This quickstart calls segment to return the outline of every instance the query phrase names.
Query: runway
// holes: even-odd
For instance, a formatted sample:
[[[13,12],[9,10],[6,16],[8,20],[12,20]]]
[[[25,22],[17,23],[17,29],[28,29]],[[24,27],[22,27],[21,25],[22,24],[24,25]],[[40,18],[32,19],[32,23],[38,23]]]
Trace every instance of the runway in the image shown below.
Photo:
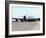
[[[34,22],[12,22],[12,31],[22,31],[33,30],[40,30],[40,21],[36,21]]]

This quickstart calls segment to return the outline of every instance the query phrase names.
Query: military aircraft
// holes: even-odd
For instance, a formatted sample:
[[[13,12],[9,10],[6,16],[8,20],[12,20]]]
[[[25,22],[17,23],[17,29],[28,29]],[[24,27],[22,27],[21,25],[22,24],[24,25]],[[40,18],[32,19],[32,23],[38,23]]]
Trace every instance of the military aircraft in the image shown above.
[[[11,19],[15,19],[16,22],[20,21],[23,22],[31,22],[36,21],[40,21],[40,18],[35,18],[32,16],[27,16],[29,17],[23,16],[22,17],[24,18],[13,18]]]

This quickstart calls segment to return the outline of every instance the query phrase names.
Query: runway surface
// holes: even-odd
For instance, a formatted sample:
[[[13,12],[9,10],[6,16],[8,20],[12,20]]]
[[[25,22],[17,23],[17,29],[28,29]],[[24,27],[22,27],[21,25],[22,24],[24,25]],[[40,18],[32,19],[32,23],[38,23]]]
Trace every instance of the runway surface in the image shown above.
[[[40,21],[36,21],[34,22],[12,22],[12,31],[22,31],[33,30],[40,30]]]

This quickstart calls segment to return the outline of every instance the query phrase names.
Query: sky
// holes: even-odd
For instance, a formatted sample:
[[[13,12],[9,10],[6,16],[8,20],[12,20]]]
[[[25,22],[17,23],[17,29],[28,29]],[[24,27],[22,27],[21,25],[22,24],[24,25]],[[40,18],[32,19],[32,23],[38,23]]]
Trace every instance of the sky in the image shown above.
[[[41,10],[40,12],[40,7],[32,7],[34,8],[28,7],[12,7],[12,18],[19,18],[20,16],[20,18],[24,16],[25,14],[28,18],[28,16],[32,16],[36,18],[40,18],[40,14]]]

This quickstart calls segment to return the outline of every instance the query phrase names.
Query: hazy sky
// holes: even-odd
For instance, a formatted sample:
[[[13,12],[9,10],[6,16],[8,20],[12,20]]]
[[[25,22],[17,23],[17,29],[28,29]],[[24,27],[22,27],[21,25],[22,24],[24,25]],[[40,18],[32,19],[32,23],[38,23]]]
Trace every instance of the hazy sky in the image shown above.
[[[32,16],[36,18],[40,18],[40,12],[41,12],[39,7],[35,8],[36,7],[33,8],[29,7],[31,8],[27,7],[29,8],[25,7],[12,7],[12,16],[13,18],[17,18],[25,15],[28,16]]]

